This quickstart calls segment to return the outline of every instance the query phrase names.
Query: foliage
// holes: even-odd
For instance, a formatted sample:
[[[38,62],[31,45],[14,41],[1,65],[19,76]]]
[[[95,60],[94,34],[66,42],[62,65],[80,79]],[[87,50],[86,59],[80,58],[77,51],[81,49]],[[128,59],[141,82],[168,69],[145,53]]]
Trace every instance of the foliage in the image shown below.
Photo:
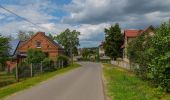
[[[115,26],[111,26],[110,28],[106,29],[105,30],[105,40],[104,47],[106,55],[110,57],[110,58],[114,58],[115,59],[119,57],[122,57],[123,54],[122,53],[121,45],[123,44],[123,35],[121,34],[121,30],[119,26],[119,24],[115,24]]]
[[[65,67],[68,66],[69,62],[69,58],[67,56],[61,55],[57,57],[57,61],[59,62],[63,62],[63,66]]]
[[[137,75],[139,75],[141,78],[146,79],[147,77],[148,68],[147,66],[149,65],[147,65],[150,60],[150,58],[148,54],[149,54],[148,50],[151,46],[150,42],[151,40],[151,35],[150,37],[148,33],[144,33],[140,35],[136,38],[130,42],[128,44],[128,49],[127,47],[128,52],[128,56],[131,62],[132,62],[139,65],[140,67],[138,69],[136,68],[135,67]]]
[[[154,84],[158,87],[165,91],[170,91],[170,47],[170,22],[168,23],[164,23],[158,28],[157,28],[153,37],[149,36],[148,33],[143,34],[139,36],[135,39],[131,41],[128,45],[129,45],[128,49],[129,57],[131,61],[138,64],[139,66],[139,70],[137,70],[140,76],[145,79],[151,79]]]
[[[45,52],[44,54],[41,50],[37,49],[29,49],[27,53],[27,61],[30,63],[39,63],[46,57]]]
[[[18,76],[19,78],[23,78],[30,77],[30,68],[28,63],[24,61],[22,63],[21,61],[18,65]],[[15,75],[16,71],[15,73],[16,69],[13,69],[13,72]]]
[[[35,33],[32,31],[27,31],[29,32],[22,31],[20,30],[18,34],[17,38],[22,41],[25,41],[32,37]]]
[[[45,71],[50,71],[54,69],[54,61],[50,58],[45,58],[42,62],[44,72]]]
[[[145,100],[170,100],[168,99],[163,99],[166,97],[166,98],[170,98],[170,96],[167,97],[163,94],[165,94],[165,92],[159,90],[159,88],[155,88],[151,86],[150,85],[148,82],[142,80],[134,75],[133,73],[119,67],[114,65],[108,64],[102,64],[104,65],[103,69],[105,78],[107,83],[106,82],[107,95],[112,98],[111,100]]]
[[[60,44],[63,46],[64,46],[64,48],[66,52],[66,53],[68,56],[72,56],[73,50],[76,46],[76,49],[78,45],[79,47],[79,38],[78,37],[80,34],[81,33],[75,30],[71,31],[68,29],[65,30],[65,31],[53,38],[56,39],[59,43]]]
[[[0,63],[3,71],[4,69],[5,62],[8,58],[9,54],[9,52],[8,52],[10,48],[9,45],[9,38],[8,38],[1,36],[0,37]]]
[[[88,59],[90,55],[90,51],[86,48],[85,47],[82,51],[82,56],[84,59]]]
[[[152,39],[151,41],[152,45],[152,48],[149,49],[151,54],[150,56],[152,57],[151,62],[150,60],[149,66],[153,81],[158,85],[162,87],[165,91],[169,91],[170,93],[170,22],[168,23],[163,23],[156,31],[155,35]]]

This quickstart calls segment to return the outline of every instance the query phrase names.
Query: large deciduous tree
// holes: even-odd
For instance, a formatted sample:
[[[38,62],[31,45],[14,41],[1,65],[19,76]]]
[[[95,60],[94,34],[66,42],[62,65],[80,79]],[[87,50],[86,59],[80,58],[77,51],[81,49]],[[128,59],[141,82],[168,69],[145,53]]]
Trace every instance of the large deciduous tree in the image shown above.
[[[121,46],[123,43],[123,34],[121,32],[121,28],[120,30],[119,24],[115,24],[115,26],[111,26],[111,27],[107,29],[107,28],[103,31],[105,31],[105,40],[104,47],[106,55],[113,59],[115,59],[119,57],[122,57],[122,51]]]
[[[68,56],[72,56],[72,52],[73,54],[75,49],[76,51],[75,47],[76,48],[80,45],[79,42],[79,38],[80,32],[79,32],[75,30],[71,31],[68,29],[65,30],[65,31],[55,37],[55,38],[59,43],[60,44],[63,46],[64,46],[64,48],[66,52],[66,53]]]
[[[26,31],[19,31],[17,38],[22,41],[25,41],[32,37],[35,33],[32,31],[24,32]]]

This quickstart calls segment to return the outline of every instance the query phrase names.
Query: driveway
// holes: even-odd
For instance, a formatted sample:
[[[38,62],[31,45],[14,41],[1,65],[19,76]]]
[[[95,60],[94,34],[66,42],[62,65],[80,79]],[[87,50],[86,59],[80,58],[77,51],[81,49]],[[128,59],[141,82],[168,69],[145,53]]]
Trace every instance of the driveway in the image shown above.
[[[101,74],[102,70],[100,64],[96,63],[88,62],[82,62],[79,64],[83,65],[81,67],[71,71],[67,73],[60,76],[57,76],[41,84],[16,94],[16,95],[11,96],[6,100],[104,100],[104,95],[102,81],[102,76]]]

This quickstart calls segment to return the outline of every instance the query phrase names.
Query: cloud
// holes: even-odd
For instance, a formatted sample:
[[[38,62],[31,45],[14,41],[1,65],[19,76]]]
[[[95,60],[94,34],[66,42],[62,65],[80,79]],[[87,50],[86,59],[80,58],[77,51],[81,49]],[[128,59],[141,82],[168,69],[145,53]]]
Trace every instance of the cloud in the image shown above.
[[[91,47],[96,46],[104,39],[104,29],[115,23],[119,23],[122,29],[142,29],[150,25],[158,26],[162,22],[169,20],[170,11],[169,13],[170,5],[170,0],[149,0],[151,1],[145,0],[89,0],[73,0],[70,2],[63,5],[59,5],[55,0],[12,0],[12,3],[2,4],[5,7],[21,16],[22,16],[37,24],[41,27],[37,27],[29,23],[22,20],[14,15],[7,12],[0,8],[0,31],[3,35],[7,35],[11,34],[11,35],[16,37],[16,33],[20,30],[27,31],[44,31],[47,33],[53,33],[53,35],[56,35],[68,28],[72,30],[76,30],[81,32],[80,41],[82,46],[86,47],[91,46]]]
[[[85,1],[79,0],[73,0],[71,4],[65,5],[65,10],[69,12],[70,14],[69,16],[65,16],[62,20],[63,23],[67,23],[87,24],[97,24],[109,22],[114,22],[125,23],[127,27],[132,27],[136,25],[134,24],[137,23],[142,23],[141,27],[144,24],[151,24],[157,22],[156,24],[159,24],[159,21],[164,21],[164,18],[169,16],[169,12],[170,6],[169,7],[170,1],[168,0],[163,1],[161,0],[153,0],[155,1],[149,0],[125,0],[103,0],[99,2],[98,0],[83,0]],[[161,17],[158,18],[160,19],[152,17],[152,22],[148,20],[148,15],[151,16],[155,12],[160,12],[156,14]],[[128,25],[129,22],[133,24],[132,26],[128,26],[129,24]],[[163,14],[166,16],[161,16]]]

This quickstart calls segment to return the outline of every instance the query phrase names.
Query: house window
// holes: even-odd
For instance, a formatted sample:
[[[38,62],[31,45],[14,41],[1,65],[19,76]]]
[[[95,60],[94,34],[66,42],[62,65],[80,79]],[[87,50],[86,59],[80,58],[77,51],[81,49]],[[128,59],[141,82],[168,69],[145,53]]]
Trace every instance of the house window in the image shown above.
[[[41,48],[41,42],[37,41],[36,42],[36,48]]]

